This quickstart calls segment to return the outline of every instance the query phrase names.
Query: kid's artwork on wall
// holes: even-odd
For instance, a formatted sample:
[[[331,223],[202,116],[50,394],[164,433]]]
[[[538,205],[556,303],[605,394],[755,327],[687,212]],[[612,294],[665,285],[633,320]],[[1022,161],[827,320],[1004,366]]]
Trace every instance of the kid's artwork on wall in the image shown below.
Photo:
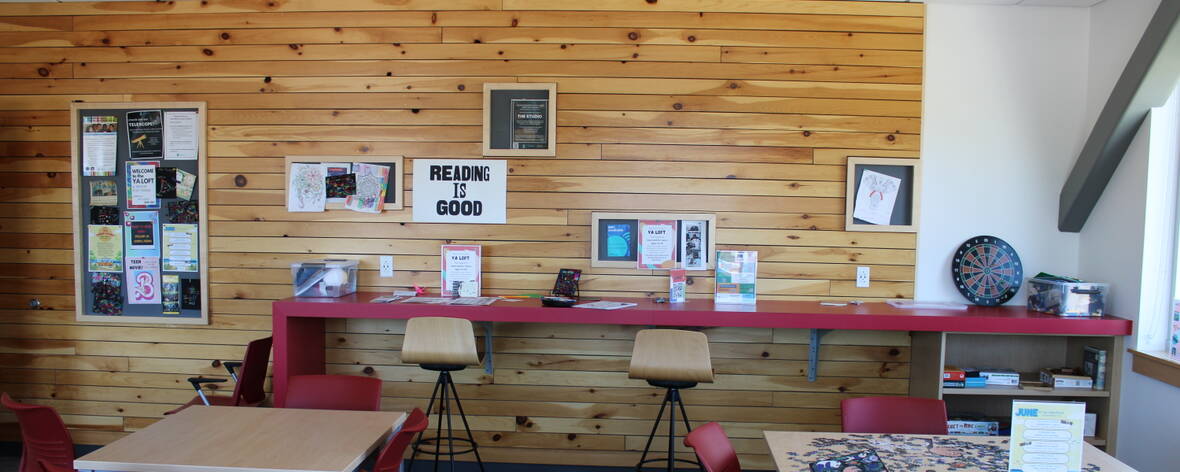
[[[286,156],[285,161],[287,189],[287,209],[291,212],[320,212],[343,209],[366,213],[380,213],[386,210],[398,210],[404,207],[401,196],[402,190],[403,156]]]

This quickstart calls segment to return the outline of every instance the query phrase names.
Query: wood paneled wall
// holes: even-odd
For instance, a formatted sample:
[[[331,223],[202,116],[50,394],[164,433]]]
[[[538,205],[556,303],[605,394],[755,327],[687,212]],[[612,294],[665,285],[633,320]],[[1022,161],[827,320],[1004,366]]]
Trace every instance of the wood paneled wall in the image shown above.
[[[546,291],[561,267],[582,268],[587,294],[645,296],[666,292],[667,278],[650,271],[588,268],[590,211],[717,212],[719,249],[758,249],[760,299],[869,299],[913,296],[915,234],[843,233],[845,156],[919,157],[924,12],[921,4],[819,0],[449,0],[211,0],[149,3],[0,3],[0,390],[60,409],[80,443],[103,444],[153,422],[167,409],[192,397],[183,377],[219,371],[213,360],[240,357],[244,343],[269,331],[270,301],[290,295],[290,261],[327,256],[359,258],[362,289],[385,291],[415,283],[437,288],[439,244],[452,241],[484,244],[486,291],[494,294]],[[78,101],[207,101],[210,111],[211,321],[208,328],[88,325],[73,322],[68,103]],[[465,371],[461,391],[489,460],[562,464],[626,465],[635,462],[661,393],[624,375],[634,328],[614,326],[497,325],[495,375]],[[479,158],[482,82],[556,82],[559,88],[557,158],[510,159],[508,225],[411,224],[409,208],[376,216],[339,211],[322,214],[287,213],[283,205],[283,155],[404,155],[408,158]],[[685,393],[693,420],[724,422],[748,468],[769,468],[761,429],[836,429],[839,421],[838,401],[848,395],[907,392],[909,340],[904,334],[841,332],[826,337],[819,382],[805,381],[806,333],[792,330],[709,329],[719,382]],[[389,409],[425,404],[431,375],[399,361],[401,323],[356,320],[334,324],[328,339],[333,370],[385,378]],[[690,296],[709,297],[714,280],[704,272],[691,274]],[[378,278],[377,256],[395,254],[397,277]],[[854,288],[856,265],[872,266],[872,288]]]

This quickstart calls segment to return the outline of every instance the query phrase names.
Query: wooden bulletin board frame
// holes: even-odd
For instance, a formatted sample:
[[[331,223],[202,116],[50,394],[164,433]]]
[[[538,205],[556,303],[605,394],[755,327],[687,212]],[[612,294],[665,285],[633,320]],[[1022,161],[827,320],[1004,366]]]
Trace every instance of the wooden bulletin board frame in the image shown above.
[[[556,155],[556,121],[557,83],[485,83],[483,95],[483,155],[488,156],[551,157]],[[546,134],[548,147],[541,149],[512,149],[496,143],[511,139],[511,108],[503,102],[515,98],[542,98],[547,98]]]
[[[920,209],[921,179],[921,164],[919,159],[901,158],[847,157],[845,231],[892,232],[917,232]],[[900,178],[901,182],[899,192],[895,202],[890,225],[873,224],[854,218],[856,197],[860,184],[860,177],[866,169]]]
[[[97,102],[93,103],[72,103],[70,111],[72,196],[72,222],[74,230],[76,319],[80,321],[97,322],[209,325],[209,289],[207,151],[207,122],[208,114],[206,102]],[[119,113],[120,131],[116,139],[122,142],[126,141],[126,112],[144,110],[197,110],[198,144],[195,195],[198,205],[199,284],[201,292],[199,317],[160,314],[150,316],[90,314],[88,308],[90,304],[90,297],[86,289],[89,280],[87,240],[88,205],[83,205],[83,197],[89,197],[89,185],[83,185],[81,145],[81,119],[86,111],[107,110]],[[124,157],[117,158],[117,172],[115,177],[106,177],[118,181],[125,180],[123,169]],[[169,162],[181,163],[190,161],[159,159],[162,167]],[[119,208],[125,207],[126,189],[121,194]],[[123,285],[125,307],[128,282],[124,279]],[[165,223],[161,217],[159,226]]]
[[[353,164],[360,163],[379,165],[393,165],[388,180],[390,186],[397,187],[391,191],[387,190],[386,202],[383,207],[383,211],[404,209],[404,185],[404,156],[286,156],[284,164],[284,205],[288,205],[289,191],[287,187],[290,180],[290,167],[295,163],[349,162]],[[332,210],[346,210],[343,203],[330,202],[325,204],[325,211]],[[388,201],[390,197],[394,198],[393,202]]]
[[[601,225],[603,221],[635,221],[637,226],[638,220],[674,220],[679,223],[685,221],[706,221],[707,227],[705,234],[706,243],[704,250],[706,257],[706,270],[715,269],[716,245],[716,214],[651,213],[624,213],[592,212],[591,217],[591,267],[621,268],[638,268],[636,259],[626,260],[611,260],[601,257],[600,244]],[[678,247],[677,252],[677,260],[680,261],[681,255]]]

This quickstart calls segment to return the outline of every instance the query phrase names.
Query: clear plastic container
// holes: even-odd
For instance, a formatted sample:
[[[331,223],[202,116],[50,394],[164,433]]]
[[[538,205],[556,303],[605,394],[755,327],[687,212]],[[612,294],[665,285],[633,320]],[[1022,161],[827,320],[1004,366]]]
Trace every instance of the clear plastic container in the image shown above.
[[[1105,302],[1108,297],[1109,283],[1075,282],[1037,277],[1029,279],[1028,284],[1029,295],[1027,308],[1037,311],[1070,317],[1095,317],[1104,315]]]
[[[291,264],[294,290],[294,295],[300,297],[338,297],[354,293],[356,289],[358,269],[358,261],[343,259],[322,259],[318,260],[296,262]]]

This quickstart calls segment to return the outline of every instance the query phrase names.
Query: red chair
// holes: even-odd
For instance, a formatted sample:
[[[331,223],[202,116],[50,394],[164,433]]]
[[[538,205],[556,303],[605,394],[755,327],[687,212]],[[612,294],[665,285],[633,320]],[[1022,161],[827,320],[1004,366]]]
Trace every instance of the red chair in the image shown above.
[[[19,466],[19,472],[42,472],[42,464],[59,467],[63,470],[73,471],[74,447],[71,437],[61,418],[52,407],[19,403],[12,399],[6,392],[0,395],[0,404],[12,411],[16,414],[21,432],[22,442],[22,454]]]
[[[202,384],[227,382],[221,378],[194,377],[186,379],[192,384],[198,395],[185,404],[164,414],[174,414],[192,405],[231,406],[257,406],[265,400],[266,396],[264,387],[272,343],[272,336],[252,341],[247,345],[245,357],[242,362],[230,361],[221,362],[236,382],[232,396],[206,396],[202,389]],[[240,371],[234,370],[240,367]]]
[[[691,431],[684,439],[684,445],[693,448],[706,472],[741,472],[740,463],[729,439],[721,426],[715,422],[709,422]]]
[[[299,375],[289,377],[285,404],[287,408],[342,410],[380,411],[382,382],[379,378],[343,375]]]
[[[425,430],[429,423],[428,416],[419,408],[415,408],[409,415],[394,438],[383,447],[375,463],[374,472],[399,472],[406,449],[414,435]]]
[[[843,432],[860,433],[930,434],[937,435],[948,435],[946,407],[945,402],[937,399],[910,397],[863,397],[841,400]]]

